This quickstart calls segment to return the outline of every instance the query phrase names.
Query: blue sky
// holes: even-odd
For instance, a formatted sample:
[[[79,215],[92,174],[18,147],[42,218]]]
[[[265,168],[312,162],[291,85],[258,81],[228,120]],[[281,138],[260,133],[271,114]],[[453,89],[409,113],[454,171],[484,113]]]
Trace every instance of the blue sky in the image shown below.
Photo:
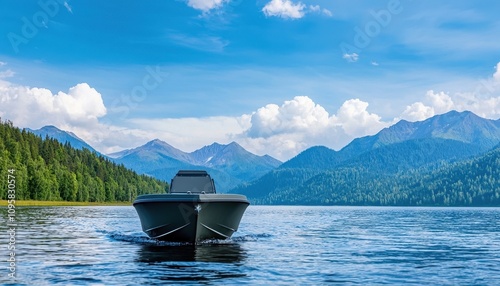
[[[495,119],[500,118],[500,22],[498,1],[416,1],[406,0],[360,1],[233,0],[75,1],[68,0],[2,1],[0,39],[0,117],[14,121],[17,126],[35,128],[50,124],[75,133],[104,153],[135,147],[157,137],[184,151],[192,151],[213,142],[226,143],[235,141],[256,154],[269,154],[283,161],[312,146],[321,144],[338,150],[357,137],[373,134],[401,119],[416,121],[451,110],[470,110],[484,117]]]

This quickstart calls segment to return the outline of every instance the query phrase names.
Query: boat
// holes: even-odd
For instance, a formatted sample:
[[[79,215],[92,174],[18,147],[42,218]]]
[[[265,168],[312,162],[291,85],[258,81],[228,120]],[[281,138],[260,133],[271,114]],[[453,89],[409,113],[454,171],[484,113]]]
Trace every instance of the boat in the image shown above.
[[[229,239],[238,228],[243,215],[250,202],[244,195],[232,194],[217,194],[214,181],[206,171],[198,170],[180,170],[171,181],[169,193],[163,194],[150,194],[138,196],[133,203],[141,222],[142,230],[151,238],[164,241],[197,243],[205,240],[218,239]]]

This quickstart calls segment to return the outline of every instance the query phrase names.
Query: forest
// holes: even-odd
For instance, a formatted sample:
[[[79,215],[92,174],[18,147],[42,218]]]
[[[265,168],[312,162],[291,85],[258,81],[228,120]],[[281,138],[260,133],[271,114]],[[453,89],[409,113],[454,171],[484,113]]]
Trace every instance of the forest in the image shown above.
[[[0,199],[7,199],[8,190],[15,186],[15,200],[22,200],[93,202],[131,202],[137,195],[149,193],[165,193],[168,189],[167,183],[145,175],[140,175],[126,168],[122,165],[118,165],[105,157],[87,149],[78,150],[71,147],[69,143],[63,144],[54,139],[48,137],[42,138],[13,126],[13,122],[0,120]]]
[[[246,193],[253,203],[259,204],[316,205],[359,205],[382,206],[500,206],[500,145],[488,152],[475,157],[454,162],[441,162],[437,165],[430,165],[419,168],[396,172],[388,172],[384,170],[358,165],[347,166],[324,172],[317,172],[316,170],[290,169],[275,170],[256,185],[252,193]],[[274,191],[268,193],[256,191],[276,182],[289,182],[278,186],[274,186]]]

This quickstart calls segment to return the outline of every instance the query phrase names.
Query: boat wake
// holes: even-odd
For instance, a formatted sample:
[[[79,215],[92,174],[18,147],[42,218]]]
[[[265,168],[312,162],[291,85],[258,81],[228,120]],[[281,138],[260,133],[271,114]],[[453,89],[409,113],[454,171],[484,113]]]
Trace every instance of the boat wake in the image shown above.
[[[263,233],[261,234],[250,234],[239,236],[234,236],[230,239],[228,240],[235,242],[250,242],[259,241],[271,238],[272,236],[271,234]]]
[[[175,242],[161,241],[150,238],[142,233],[132,233],[128,234],[117,231],[108,231],[102,230],[97,232],[103,233],[108,239],[113,241],[124,242],[148,246],[177,246],[192,245],[188,242]],[[215,239],[205,240],[196,244],[205,245],[226,245],[244,242],[253,242],[267,239],[273,236],[272,235],[264,233],[262,234],[250,234],[239,236],[235,236],[231,238],[223,240],[219,239]]]
[[[103,230],[98,232],[102,233],[109,239],[113,241],[121,242],[125,242],[134,244],[150,246],[171,246],[186,245],[189,243],[173,242],[169,242],[156,240],[148,237],[142,233],[132,233],[128,234],[117,231],[107,231]]]

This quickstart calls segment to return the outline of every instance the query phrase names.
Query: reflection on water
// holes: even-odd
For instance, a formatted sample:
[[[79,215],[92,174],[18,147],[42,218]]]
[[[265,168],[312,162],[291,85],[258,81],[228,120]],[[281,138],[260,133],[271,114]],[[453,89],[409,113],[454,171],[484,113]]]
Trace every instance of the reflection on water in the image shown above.
[[[151,274],[148,283],[183,282],[200,282],[223,281],[227,279],[241,279],[248,275],[241,267],[246,257],[245,251],[237,244],[233,244],[223,243],[219,244],[215,242],[195,245],[190,244],[172,245],[142,245],[137,251],[137,257],[136,262],[141,265],[142,270]]]
[[[137,252],[137,261],[148,263],[157,263],[175,261],[193,262],[191,261],[202,262],[229,263],[242,263],[246,257],[245,251],[237,243],[228,243],[216,244],[209,243],[194,245],[190,244],[166,246],[162,245],[143,245]]]

